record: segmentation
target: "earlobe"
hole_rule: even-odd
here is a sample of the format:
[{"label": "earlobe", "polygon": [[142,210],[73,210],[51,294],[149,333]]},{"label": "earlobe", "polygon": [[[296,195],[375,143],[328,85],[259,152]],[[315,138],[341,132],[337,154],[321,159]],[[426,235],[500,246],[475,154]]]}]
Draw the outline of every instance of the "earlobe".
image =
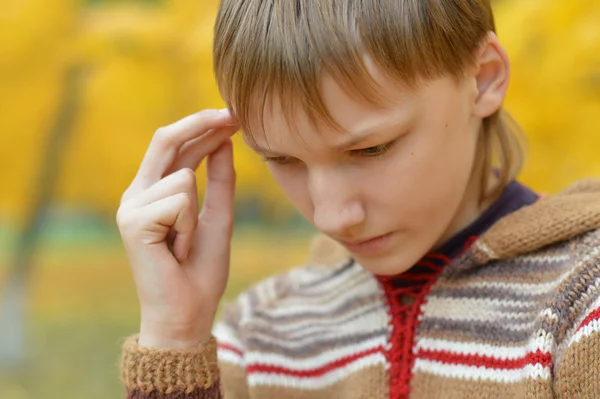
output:
[{"label": "earlobe", "polygon": [[499,42],[497,37],[494,33],[490,33],[485,39],[485,44],[480,50],[477,62],[476,78],[478,93],[475,104],[474,112],[477,117],[485,118],[493,114],[502,106],[508,85],[510,74],[510,64],[508,56],[505,50]]}]

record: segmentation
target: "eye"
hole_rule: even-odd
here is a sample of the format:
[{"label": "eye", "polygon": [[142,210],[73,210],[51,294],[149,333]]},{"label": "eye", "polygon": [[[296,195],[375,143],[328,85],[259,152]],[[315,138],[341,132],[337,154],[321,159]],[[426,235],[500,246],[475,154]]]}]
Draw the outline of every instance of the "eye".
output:
[{"label": "eye", "polygon": [[352,151],[352,153],[360,156],[369,157],[374,157],[379,156],[383,154],[389,150],[393,145],[396,142],[394,141],[388,143],[362,149]]},{"label": "eye", "polygon": [[292,162],[292,158],[291,157],[283,156],[279,156],[277,157],[265,157],[263,158],[263,162],[269,162],[282,165],[288,164]]}]

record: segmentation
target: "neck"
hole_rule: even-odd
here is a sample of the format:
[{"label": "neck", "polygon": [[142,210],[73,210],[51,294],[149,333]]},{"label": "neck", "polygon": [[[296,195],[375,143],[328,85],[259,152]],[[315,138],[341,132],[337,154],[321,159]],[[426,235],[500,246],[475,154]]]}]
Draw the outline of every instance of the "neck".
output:
[{"label": "neck", "polygon": [[[468,226],[472,223],[495,202],[498,196],[486,196],[483,201],[480,200],[482,191],[482,180],[484,168],[475,168],[475,169],[468,184],[457,212],[445,232],[435,244],[434,249],[438,248],[450,239],[454,235]],[[484,193],[489,193],[496,189],[499,183],[498,177],[492,172],[487,181],[487,186]]]}]

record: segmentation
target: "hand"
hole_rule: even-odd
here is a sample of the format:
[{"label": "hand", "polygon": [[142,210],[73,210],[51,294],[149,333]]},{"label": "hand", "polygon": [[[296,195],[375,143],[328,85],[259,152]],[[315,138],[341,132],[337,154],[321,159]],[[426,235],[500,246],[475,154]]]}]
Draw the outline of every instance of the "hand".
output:
[{"label": "hand", "polygon": [[[141,320],[139,345],[161,348],[193,348],[209,338],[217,307],[227,284],[230,258],[230,244],[233,227],[233,202],[235,181],[231,137],[239,128],[227,110],[203,110],[158,130],[152,139],[136,176],[123,195],[117,215],[117,223],[132,270],[141,308]],[[200,214],[195,172],[204,157],[207,157],[207,187]]]}]

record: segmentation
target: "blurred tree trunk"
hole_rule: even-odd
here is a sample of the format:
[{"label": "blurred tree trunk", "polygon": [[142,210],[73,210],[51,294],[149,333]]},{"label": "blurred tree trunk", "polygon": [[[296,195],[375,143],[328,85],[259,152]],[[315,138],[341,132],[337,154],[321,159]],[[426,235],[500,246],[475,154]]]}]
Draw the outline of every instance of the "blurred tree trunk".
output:
[{"label": "blurred tree trunk", "polygon": [[27,327],[26,302],[28,295],[28,285],[33,265],[34,256],[52,199],[55,187],[59,177],[62,156],[67,148],[76,116],[79,97],[81,90],[82,69],[78,67],[71,67],[64,75],[64,89],[54,122],[51,126],[44,145],[43,158],[40,163],[36,181],[32,195],[28,214],[18,238],[14,249],[9,271],[5,280],[3,289],[0,293],[0,367],[7,369],[14,369],[24,364],[27,357],[27,346],[26,341]]}]

